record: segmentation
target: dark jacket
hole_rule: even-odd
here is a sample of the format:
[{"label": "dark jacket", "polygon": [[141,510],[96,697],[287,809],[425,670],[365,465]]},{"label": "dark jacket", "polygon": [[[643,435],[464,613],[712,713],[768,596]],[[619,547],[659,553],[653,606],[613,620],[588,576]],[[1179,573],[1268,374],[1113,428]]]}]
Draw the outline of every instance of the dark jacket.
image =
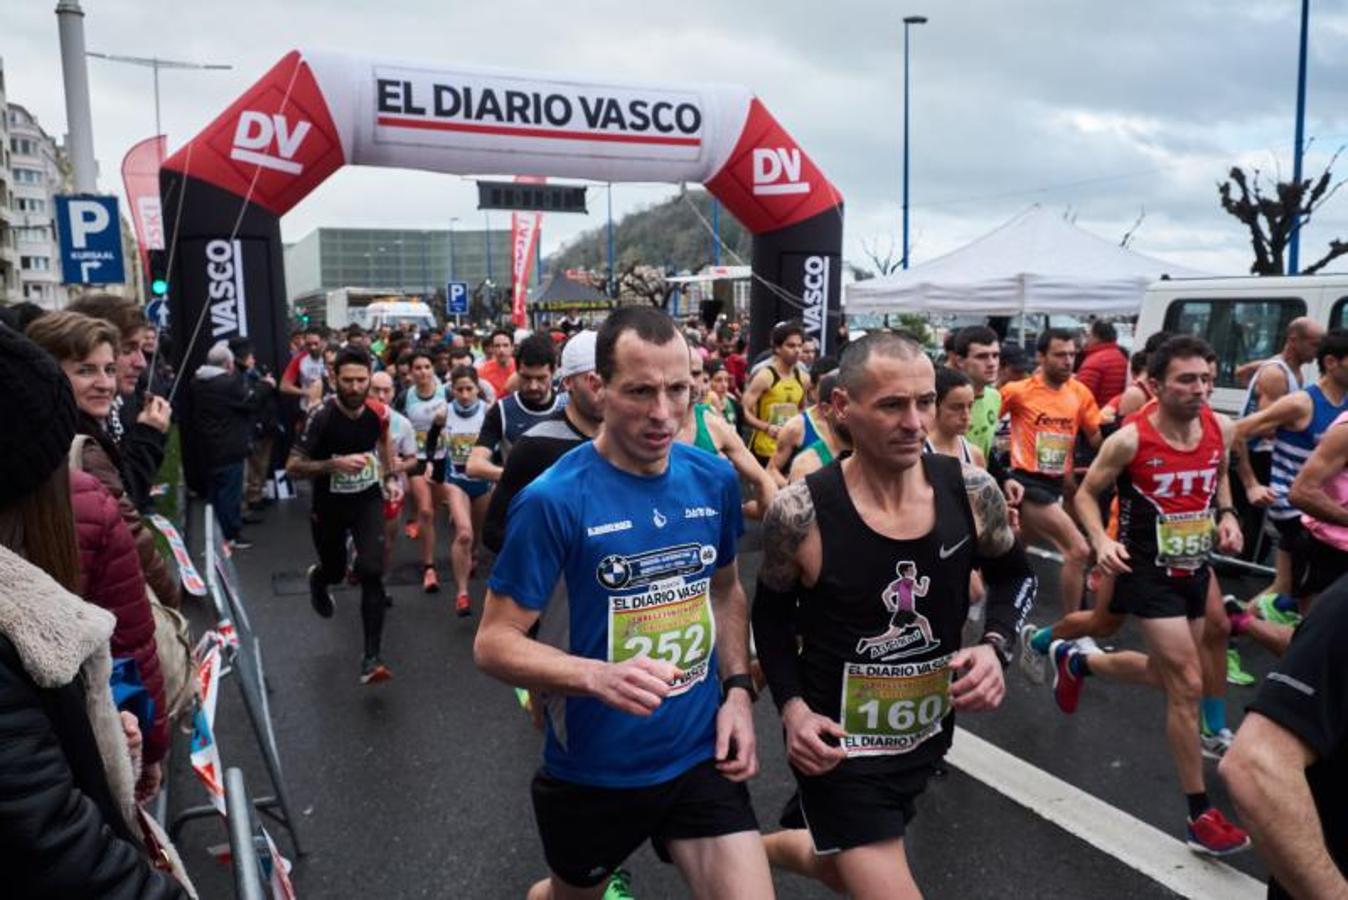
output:
[{"label": "dark jacket", "polygon": [[111,664],[106,642],[114,629],[112,616],[72,596],[39,570],[0,547],[0,810],[0,862],[5,896],[32,898],[109,898],[113,900],[186,898],[181,886],[149,864],[133,831],[133,770],[108,686]]},{"label": "dark jacket", "polygon": [[151,426],[135,421],[142,407],[136,395],[124,395],[113,413],[117,417],[120,425],[114,438],[119,451],[119,468],[123,485],[132,504],[138,511],[145,512],[152,507],[150,492],[164,460],[167,436]]},{"label": "dark jacket", "polygon": [[196,440],[207,466],[214,468],[239,462],[248,456],[257,410],[255,400],[242,375],[212,365],[203,365],[197,371],[191,383],[192,399],[192,422]]},{"label": "dark jacket", "polygon": [[1127,386],[1129,375],[1129,360],[1124,350],[1115,342],[1096,343],[1085,349],[1082,362],[1077,373],[1077,378],[1090,389],[1100,407],[1104,406],[1115,397],[1123,392]]},{"label": "dark jacket", "polygon": [[144,523],[128,496],[122,481],[119,465],[118,451],[96,420],[81,412],[77,423],[80,434],[91,439],[81,441],[83,446],[74,467],[81,469],[96,477],[118,504],[118,509],[134,540],[143,575],[161,603],[176,609],[182,605],[177,577],[171,573],[163,557],[159,554],[153,533]]},{"label": "dark jacket", "polygon": [[116,501],[91,473],[71,470],[70,475],[72,499],[80,555],[81,595],[85,600],[113,613],[117,621],[111,640],[111,652],[114,657],[134,656],[142,682],[155,704],[153,728],[144,737],[143,759],[147,765],[163,760],[169,745],[168,710],[155,639],[155,624],[133,537],[120,515]]}]

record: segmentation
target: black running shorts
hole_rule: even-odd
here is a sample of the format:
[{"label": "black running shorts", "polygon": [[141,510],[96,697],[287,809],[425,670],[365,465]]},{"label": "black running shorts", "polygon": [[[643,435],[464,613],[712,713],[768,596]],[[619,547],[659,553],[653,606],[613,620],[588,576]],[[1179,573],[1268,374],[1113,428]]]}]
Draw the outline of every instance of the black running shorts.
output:
[{"label": "black running shorts", "polygon": [[1134,571],[1117,576],[1109,609],[1111,613],[1132,615],[1142,618],[1166,618],[1183,617],[1190,620],[1204,618],[1210,570],[1206,565],[1189,576],[1171,576],[1154,567],[1141,566],[1134,562]]},{"label": "black running shorts", "polygon": [[847,771],[845,762],[838,769],[820,776],[806,776],[796,771],[798,790],[786,804],[779,823],[785,828],[805,828],[809,830],[815,854],[828,855],[859,847],[902,838],[908,825],[916,816],[915,799],[924,790],[933,768],[927,766],[901,773],[859,773]]},{"label": "black running shorts", "polygon": [[1277,547],[1285,552],[1292,553],[1296,552],[1298,546],[1305,537],[1307,533],[1301,522],[1300,515],[1285,519],[1269,519],[1277,531]]},{"label": "black running shorts", "polygon": [[1307,531],[1292,551],[1293,595],[1298,598],[1308,598],[1319,594],[1348,571],[1348,552],[1323,542]]},{"label": "black running shorts", "polygon": [[549,869],[565,883],[580,888],[594,887],[602,883],[648,838],[662,860],[670,862],[666,843],[676,840],[714,837],[759,829],[745,784],[728,781],[716,770],[714,761],[708,759],[668,782],[641,788],[603,788],[562,781],[538,772],[532,783],[532,796],[536,819]]},{"label": "black running shorts", "polygon": [[1017,470],[1011,470],[1008,475],[1024,487],[1024,501],[1038,505],[1051,505],[1058,504],[1062,501],[1063,493],[1063,478],[1049,476]]}]

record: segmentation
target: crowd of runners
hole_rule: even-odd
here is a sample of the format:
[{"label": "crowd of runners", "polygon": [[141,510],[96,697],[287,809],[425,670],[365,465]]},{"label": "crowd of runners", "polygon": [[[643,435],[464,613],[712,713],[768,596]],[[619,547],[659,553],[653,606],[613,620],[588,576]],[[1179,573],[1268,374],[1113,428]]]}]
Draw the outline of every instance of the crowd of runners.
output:
[{"label": "crowd of runners", "polygon": [[[937,360],[910,335],[882,330],[845,345],[839,356],[821,357],[799,323],[778,324],[761,359],[747,359],[734,329],[708,330],[645,308],[616,311],[597,329],[523,335],[446,333],[411,346],[381,334],[373,357],[349,339],[326,370],[336,395],[310,417],[288,465],[292,475],[321,479],[314,492],[315,542],[322,562],[310,571],[314,609],[331,615],[327,586],[353,574],[362,583],[365,681],[390,677],[379,648],[387,542],[401,534],[418,543],[426,592],[438,591],[436,520],[446,518],[457,614],[484,611],[474,650],[479,667],[515,687],[547,735],[532,798],[549,873],[530,897],[628,896],[623,860],[648,838],[699,896],[771,896],[770,866],[803,874],[855,897],[917,896],[902,841],[919,795],[950,745],[955,713],[996,709],[1005,691],[1003,668],[1016,656],[1027,679],[1046,684],[1062,713],[1077,713],[1091,676],[1146,685],[1162,692],[1164,733],[1176,769],[1178,834],[1197,852],[1221,857],[1258,843],[1284,886],[1308,876],[1275,860],[1286,830],[1324,816],[1318,864],[1328,879],[1342,863],[1343,814],[1324,809],[1334,778],[1302,778],[1300,824],[1269,810],[1265,741],[1236,737],[1227,725],[1227,683],[1248,683],[1239,654],[1257,646],[1278,655],[1314,644],[1291,636],[1314,602],[1348,569],[1348,428],[1348,335],[1295,320],[1280,355],[1245,369],[1250,385],[1244,415],[1233,421],[1210,408],[1218,359],[1201,337],[1158,334],[1130,358],[1103,321],[1086,335],[1049,328],[1029,354],[984,326],[955,331]],[[1276,731],[1310,761],[1343,754],[1343,677],[1308,649],[1259,689],[1246,731]],[[765,838],[743,785],[758,768],[750,705],[766,685],[778,707],[797,793]],[[1223,592],[1210,560],[1257,540],[1265,507],[1278,533],[1277,578],[1254,598]],[[736,561],[745,518],[761,519],[765,556],[755,585],[742,585]],[[1061,554],[1058,596],[1040,601],[1025,545]],[[1239,815],[1230,818],[1210,802],[1203,759],[1221,759]],[[1100,649],[1133,616],[1147,652]],[[484,599],[468,593],[483,539],[494,558]],[[1314,361],[1319,380],[1302,385],[1302,367]],[[354,563],[346,555],[343,531],[354,535]]]},{"label": "crowd of runners", "polygon": [[[916,801],[950,749],[957,715],[990,712],[1001,704],[1011,663],[1070,716],[1089,706],[1091,676],[1159,690],[1165,726],[1135,739],[1164,741],[1176,769],[1176,833],[1196,852],[1217,857],[1255,847],[1270,865],[1273,896],[1348,897],[1348,666],[1348,471],[1348,334],[1296,319],[1278,356],[1246,367],[1248,402],[1235,420],[1210,407],[1219,359],[1199,336],[1155,334],[1130,358],[1103,321],[1085,335],[1048,328],[1029,352],[982,325],[956,330],[937,354],[904,331],[876,330],[824,356],[799,322],[777,324],[762,358],[749,359],[737,326],[677,322],[656,308],[628,307],[588,329],[573,320],[552,331],[298,332],[275,388],[289,410],[282,428],[286,474],[311,483],[310,601],[319,617],[335,615],[334,584],[358,584],[363,635],[358,678],[368,685],[392,679],[396,653],[381,642],[390,599],[384,583],[395,543],[410,542],[427,595],[452,580],[452,614],[480,617],[473,654],[481,670],[514,687],[546,737],[531,795],[548,874],[530,888],[530,899],[632,896],[624,861],[648,839],[698,897],[771,897],[773,867],[807,876],[854,898],[919,897],[903,846]],[[29,334],[61,364],[92,427],[110,419],[99,372],[115,374],[117,325],[86,317],[29,325]],[[759,772],[752,703],[770,690],[798,791],[767,829],[744,784]],[[1223,591],[1213,560],[1261,539],[1264,510],[1277,533],[1276,579],[1254,598]],[[1228,683],[1247,683],[1241,652],[1279,656],[1236,733],[1227,725]],[[753,584],[740,578],[739,547],[748,519],[760,521],[764,557]],[[1061,556],[1058,595],[1040,599],[1027,547]],[[1218,761],[1235,808],[1228,816],[1210,801],[1204,758]],[[1133,617],[1146,652],[1100,648]],[[162,433],[153,399],[135,421]],[[485,596],[472,596],[477,571],[486,576]]]}]

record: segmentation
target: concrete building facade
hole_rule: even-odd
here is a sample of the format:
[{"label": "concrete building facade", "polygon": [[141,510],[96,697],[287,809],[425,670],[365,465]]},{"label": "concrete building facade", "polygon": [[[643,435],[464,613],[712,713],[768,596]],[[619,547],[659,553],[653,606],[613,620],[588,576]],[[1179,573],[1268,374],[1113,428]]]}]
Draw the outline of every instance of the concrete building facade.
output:
[{"label": "concrete building facade", "polygon": [[[339,228],[319,228],[283,249],[288,300],[346,287],[363,287],[421,296],[444,295],[446,283],[451,280],[466,281],[472,290],[490,277],[498,297],[507,297],[511,286],[511,231],[507,228],[487,231]],[[539,263],[536,257],[530,283],[536,282]]]},{"label": "concrete building facade", "polygon": [[15,245],[14,224],[14,197],[10,172],[10,146],[5,83],[3,59],[0,59],[0,303],[8,304],[19,301],[19,260]]},{"label": "concrete building facade", "polygon": [[55,224],[55,196],[71,190],[71,170],[62,148],[42,127],[34,115],[20,104],[9,102],[6,108],[8,132],[9,172],[14,200],[12,208],[15,253],[18,257],[18,299],[32,302],[49,309],[58,309],[65,305],[68,293],[61,282],[60,251]]}]

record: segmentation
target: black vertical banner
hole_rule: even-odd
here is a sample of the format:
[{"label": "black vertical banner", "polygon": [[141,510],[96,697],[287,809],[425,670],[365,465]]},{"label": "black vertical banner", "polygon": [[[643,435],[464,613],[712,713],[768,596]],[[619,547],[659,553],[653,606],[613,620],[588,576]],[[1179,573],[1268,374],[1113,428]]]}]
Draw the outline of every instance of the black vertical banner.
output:
[{"label": "black vertical banner", "polygon": [[[252,342],[258,362],[278,376],[287,361],[287,311],[279,219],[274,213],[216,186],[169,169],[160,170],[166,234],[175,244],[169,249],[173,264],[168,272],[172,350],[179,383],[174,398],[175,419],[180,423],[185,477],[192,490],[203,493],[206,474],[192,424],[190,381],[212,344],[244,336]],[[178,191],[185,191],[178,220]]]},{"label": "black vertical banner", "polygon": [[774,231],[755,235],[753,239],[753,280],[750,297],[749,348],[751,357],[768,348],[771,329],[778,322],[795,319],[804,324],[807,335],[819,340],[820,356],[838,353],[837,331],[841,318],[841,279],[842,209],[840,205],[793,225]]}]

